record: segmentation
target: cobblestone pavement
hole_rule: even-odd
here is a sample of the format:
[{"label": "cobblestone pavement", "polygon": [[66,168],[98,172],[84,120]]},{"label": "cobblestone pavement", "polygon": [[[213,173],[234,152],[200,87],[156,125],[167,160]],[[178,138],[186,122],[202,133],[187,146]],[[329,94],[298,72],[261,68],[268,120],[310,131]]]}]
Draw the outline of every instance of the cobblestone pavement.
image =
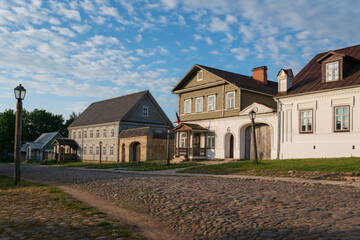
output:
[{"label": "cobblestone pavement", "polygon": [[[52,181],[90,192],[105,199],[111,200],[126,208],[153,215],[166,221],[174,230],[174,234],[180,233],[190,239],[360,239],[360,189],[352,187],[314,184],[306,182],[302,183],[262,180],[233,179],[225,178],[173,176],[140,175],[135,173],[116,173],[101,171],[85,171],[55,167],[22,166],[22,176],[37,181]],[[13,166],[9,165],[0,165],[0,174],[12,174]]]}]

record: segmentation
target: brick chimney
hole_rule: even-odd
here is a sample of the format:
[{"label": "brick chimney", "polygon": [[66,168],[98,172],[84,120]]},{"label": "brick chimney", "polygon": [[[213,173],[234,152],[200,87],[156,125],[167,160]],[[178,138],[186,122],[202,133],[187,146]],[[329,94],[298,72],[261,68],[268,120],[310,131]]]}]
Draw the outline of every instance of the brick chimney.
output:
[{"label": "brick chimney", "polygon": [[253,79],[258,81],[265,85],[268,83],[267,78],[267,66],[262,66],[254,68],[252,70],[252,77]]}]

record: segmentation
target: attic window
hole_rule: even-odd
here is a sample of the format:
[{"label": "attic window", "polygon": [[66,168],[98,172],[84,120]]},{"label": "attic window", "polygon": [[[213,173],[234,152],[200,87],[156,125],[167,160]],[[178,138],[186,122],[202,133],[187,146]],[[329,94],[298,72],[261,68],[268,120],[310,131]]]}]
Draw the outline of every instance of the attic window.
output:
[{"label": "attic window", "polygon": [[197,81],[202,81],[203,79],[203,70],[198,70],[197,73]]},{"label": "attic window", "polygon": [[331,62],[326,64],[326,82],[329,82],[339,80],[339,65],[338,61],[334,62]]},{"label": "attic window", "polygon": [[149,111],[149,110],[148,106],[143,106],[142,109],[142,116],[144,117],[148,117]]}]

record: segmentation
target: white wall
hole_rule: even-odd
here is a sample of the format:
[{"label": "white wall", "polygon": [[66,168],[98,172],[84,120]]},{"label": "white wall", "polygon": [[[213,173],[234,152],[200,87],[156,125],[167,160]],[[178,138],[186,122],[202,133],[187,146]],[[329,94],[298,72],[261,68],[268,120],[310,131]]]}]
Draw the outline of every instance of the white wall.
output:
[{"label": "white wall", "polygon": [[[279,108],[281,120],[281,130],[280,159],[303,158],[318,158],[341,157],[360,156],[360,87],[346,89],[328,92],[308,94],[302,96],[284,97],[279,99],[280,108]],[[334,107],[345,105],[350,106],[350,132],[334,132]],[[299,114],[301,109],[313,109],[313,133],[300,133],[300,118]]]},{"label": "white wall", "polygon": [[[215,132],[215,150],[207,150],[207,159],[217,158],[221,159],[225,158],[226,154],[226,134],[230,133],[234,135],[234,159],[243,159],[245,156],[245,128],[251,124],[251,122],[247,114],[243,114],[235,117],[222,118],[207,120],[195,121],[191,121],[191,123],[198,124],[203,127],[209,127],[209,130]],[[256,117],[255,122],[268,124],[271,128],[271,158],[274,159],[277,157],[277,117],[276,112],[272,113],[268,113],[262,114],[259,106],[259,112]]]}]

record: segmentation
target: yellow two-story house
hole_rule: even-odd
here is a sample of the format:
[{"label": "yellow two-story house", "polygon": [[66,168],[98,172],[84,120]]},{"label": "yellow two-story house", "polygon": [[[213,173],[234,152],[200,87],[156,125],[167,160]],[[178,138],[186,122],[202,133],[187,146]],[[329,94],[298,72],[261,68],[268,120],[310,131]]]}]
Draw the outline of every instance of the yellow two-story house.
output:
[{"label": "yellow two-story house", "polygon": [[256,129],[258,138],[258,154],[260,158],[265,159],[276,158],[274,127],[277,128],[276,104],[273,98],[277,93],[278,88],[277,83],[267,79],[267,66],[254,68],[251,76],[242,75],[196,64],[190,70],[172,90],[173,93],[178,95],[178,110],[181,123],[175,129],[175,156],[190,159],[203,159],[226,158],[245,159],[250,158],[251,148],[250,120],[248,114],[253,109],[257,112]]}]

